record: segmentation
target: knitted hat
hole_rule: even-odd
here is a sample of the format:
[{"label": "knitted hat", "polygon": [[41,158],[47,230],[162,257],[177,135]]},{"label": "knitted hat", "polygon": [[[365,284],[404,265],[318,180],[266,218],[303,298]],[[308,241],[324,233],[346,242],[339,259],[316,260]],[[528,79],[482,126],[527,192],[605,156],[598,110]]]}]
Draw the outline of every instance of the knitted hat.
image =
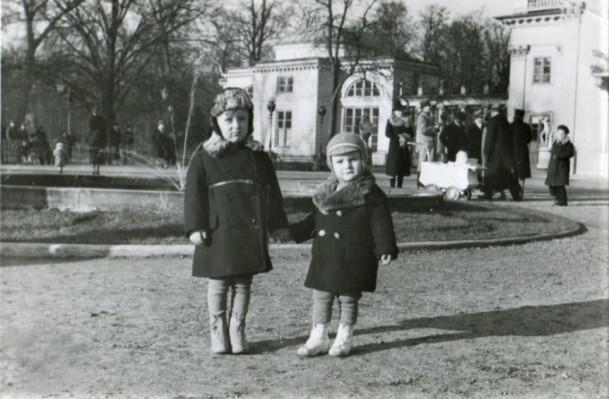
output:
[{"label": "knitted hat", "polygon": [[249,120],[248,123],[248,136],[252,134],[253,130],[253,114],[254,106],[246,91],[240,88],[228,87],[215,97],[210,114],[212,129],[218,135],[222,136],[222,133],[217,122],[216,118],[225,111],[241,109],[248,111]]},{"label": "knitted hat", "polygon": [[368,154],[366,143],[359,137],[361,136],[351,133],[339,133],[333,137],[328,143],[327,148],[327,163],[331,170],[332,168],[331,156],[341,155],[355,151],[359,151],[361,157],[364,162],[367,162]]}]

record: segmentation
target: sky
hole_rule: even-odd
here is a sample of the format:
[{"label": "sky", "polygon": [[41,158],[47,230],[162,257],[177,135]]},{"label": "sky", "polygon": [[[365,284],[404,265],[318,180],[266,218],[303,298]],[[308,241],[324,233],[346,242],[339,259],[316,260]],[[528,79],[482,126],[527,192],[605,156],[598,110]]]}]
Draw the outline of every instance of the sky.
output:
[{"label": "sky", "polygon": [[411,14],[416,17],[426,6],[433,4],[444,6],[450,11],[450,16],[453,17],[483,8],[485,15],[491,17],[511,14],[514,7],[514,0],[404,0]]}]

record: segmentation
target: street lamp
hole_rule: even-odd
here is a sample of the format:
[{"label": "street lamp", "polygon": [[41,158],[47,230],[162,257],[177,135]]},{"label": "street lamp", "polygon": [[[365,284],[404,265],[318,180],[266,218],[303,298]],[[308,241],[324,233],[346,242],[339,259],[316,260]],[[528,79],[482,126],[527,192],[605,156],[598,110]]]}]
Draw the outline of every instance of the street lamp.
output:
[{"label": "street lamp", "polygon": [[274,100],[275,99],[272,99],[268,101],[267,105],[267,109],[269,112],[269,118],[270,134],[269,147],[269,151],[273,150],[272,149],[273,143],[273,112],[274,112],[276,108],[276,104]]},{"label": "street lamp", "polygon": [[58,82],[56,85],[57,90],[59,94],[65,94],[66,101],[67,105],[67,132],[69,135],[71,128],[70,130],[71,120],[70,112],[71,94],[70,87],[66,85],[62,82]]}]

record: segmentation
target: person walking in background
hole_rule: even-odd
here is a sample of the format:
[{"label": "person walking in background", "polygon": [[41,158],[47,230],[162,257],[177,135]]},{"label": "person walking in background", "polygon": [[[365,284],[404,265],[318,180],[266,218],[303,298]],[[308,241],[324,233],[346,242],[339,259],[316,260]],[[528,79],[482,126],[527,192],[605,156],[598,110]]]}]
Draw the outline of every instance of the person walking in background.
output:
[{"label": "person walking in background", "polygon": [[402,188],[404,176],[410,176],[410,172],[411,158],[408,144],[411,140],[414,132],[407,119],[403,114],[405,110],[399,102],[395,102],[392,115],[387,122],[385,132],[386,137],[389,138],[389,145],[386,163],[386,173],[390,178],[390,186],[395,187],[397,181],[397,187]]},{"label": "person walking in background", "polygon": [[175,148],[173,144],[173,141],[166,131],[166,127],[163,121],[159,121],[157,127],[152,136],[153,150],[154,155],[160,160],[163,168],[167,168],[172,165],[175,165],[176,161]]},{"label": "person walking in background", "polygon": [[[316,209],[304,219],[290,226],[290,233],[296,242],[303,242],[313,238],[312,257],[304,285],[313,290],[313,305],[312,330],[307,341],[298,351],[299,356],[309,357],[327,353],[331,356],[348,356],[353,345],[354,327],[358,317],[358,304],[363,292],[375,292],[379,262],[386,266],[399,255],[387,195],[376,185],[375,178],[367,166],[367,149],[361,137],[348,133],[341,133],[334,136],[327,145],[327,162],[332,172],[329,178],[321,184],[312,199]],[[337,298],[340,311],[338,331],[332,346],[328,335],[329,327],[332,317],[332,309]]]},{"label": "person walking in background", "polygon": [[[253,104],[245,91],[238,88],[227,88],[215,97],[210,114],[214,133],[194,153],[189,162],[184,202],[185,234],[195,246],[192,273],[194,277],[208,278],[208,304],[211,345],[211,352],[219,354],[231,353],[239,354],[248,352],[245,328],[254,275],[270,271],[272,266],[268,251],[268,232],[284,241],[289,240],[288,221],[283,208],[282,197],[273,163],[261,144],[253,140]],[[227,297],[229,290],[232,292],[230,303]]]},{"label": "person walking in background", "polygon": [[564,125],[559,125],[553,138],[554,140],[551,151],[551,156],[548,167],[545,185],[549,186],[550,195],[555,198],[554,204],[560,206],[567,206],[567,196],[565,186],[569,185],[570,159],[575,155],[575,149],[569,138],[569,129]]},{"label": "person walking in background", "polygon": [[110,165],[115,162],[120,163],[120,153],[121,133],[120,128],[118,122],[114,122],[110,128],[108,134],[108,147],[109,151],[108,156],[108,161]]},{"label": "person walking in background", "polygon": [[63,131],[60,137],[60,141],[64,144],[64,148],[66,152],[66,161],[71,163],[73,149],[75,144],[76,140],[73,134],[69,131]]},{"label": "person walking in background", "polygon": [[100,175],[100,167],[105,161],[104,153],[106,152],[107,140],[107,123],[105,118],[94,111],[89,120],[90,133],[89,134],[89,159],[93,168],[93,175]]},{"label": "person walking in background", "polygon": [[513,141],[509,123],[506,117],[502,114],[499,106],[494,106],[491,110],[491,117],[487,126],[487,132],[484,142],[484,155],[488,163],[485,178],[485,185],[483,198],[491,199],[494,192],[501,192],[507,188],[510,192],[513,200],[519,201],[522,197],[522,191],[515,172],[515,165],[513,153]]},{"label": "person walking in background", "polygon": [[484,114],[482,110],[477,110],[474,114],[474,118],[473,122],[468,125],[466,129],[466,133],[468,145],[468,157],[476,159],[478,164],[482,166],[482,138],[484,123]]},{"label": "person walking in background", "polygon": [[61,175],[63,171],[63,167],[66,165],[67,161],[67,152],[64,147],[64,144],[61,142],[57,142],[54,151],[53,149],[54,163]]},{"label": "person walking in background", "polygon": [[447,163],[447,157],[446,150],[445,146],[440,139],[441,134],[447,125],[449,124],[448,115],[446,112],[441,112],[440,117],[440,122],[438,126],[438,136],[436,140],[437,146],[436,151],[437,149],[436,158],[438,162]]},{"label": "person walking in background", "polygon": [[419,181],[421,169],[421,164],[424,162],[433,162],[436,150],[436,141],[438,132],[438,128],[433,122],[431,115],[431,104],[429,100],[423,100],[420,105],[421,110],[417,118],[416,135],[417,151],[418,149],[419,154],[417,170],[417,187],[421,187],[423,186]]},{"label": "person walking in background", "polygon": [[121,157],[122,157],[123,164],[127,164],[132,152],[134,151],[135,135],[132,124],[127,124],[124,132],[124,136],[122,153]]},{"label": "person walking in background", "polygon": [[455,162],[457,152],[462,151],[467,151],[468,147],[467,138],[465,131],[464,125],[466,117],[465,113],[461,112],[457,112],[452,122],[446,125],[442,130],[439,137],[446,150],[446,155],[447,161]]},{"label": "person walking in background", "polygon": [[513,140],[513,146],[515,166],[517,176],[521,183],[524,192],[524,183],[526,179],[531,177],[531,172],[529,152],[529,144],[532,140],[532,133],[531,128],[528,124],[524,122],[525,111],[521,109],[515,109],[514,118],[510,126]]}]

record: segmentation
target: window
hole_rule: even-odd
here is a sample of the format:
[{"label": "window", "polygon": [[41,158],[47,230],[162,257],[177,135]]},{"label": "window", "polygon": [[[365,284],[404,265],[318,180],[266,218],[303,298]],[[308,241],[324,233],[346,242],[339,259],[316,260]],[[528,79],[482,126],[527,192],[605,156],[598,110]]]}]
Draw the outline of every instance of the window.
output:
[{"label": "window", "polygon": [[368,118],[373,126],[373,132],[369,144],[371,145],[372,151],[376,151],[378,139],[377,134],[378,130],[379,108],[373,107],[375,108],[345,108],[344,111],[343,132],[356,133],[356,128],[364,118]]},{"label": "window", "polygon": [[277,111],[277,129],[275,137],[274,144],[277,147],[287,147],[289,144],[289,137],[291,132],[292,126],[292,111]]},{"label": "window", "polygon": [[284,93],[293,92],[293,77],[278,77],[277,92],[278,93]]},{"label": "window", "polygon": [[245,90],[248,95],[249,95],[250,99],[253,99],[254,91],[254,86],[252,85],[250,86],[248,86]]},{"label": "window", "polygon": [[551,69],[551,61],[549,57],[541,57],[537,58],[534,58],[534,68],[533,83],[550,83]]},{"label": "window", "polygon": [[364,97],[379,96],[380,94],[379,90],[377,85],[369,81],[363,79],[358,81],[357,81],[350,86],[347,91],[346,97]]}]

